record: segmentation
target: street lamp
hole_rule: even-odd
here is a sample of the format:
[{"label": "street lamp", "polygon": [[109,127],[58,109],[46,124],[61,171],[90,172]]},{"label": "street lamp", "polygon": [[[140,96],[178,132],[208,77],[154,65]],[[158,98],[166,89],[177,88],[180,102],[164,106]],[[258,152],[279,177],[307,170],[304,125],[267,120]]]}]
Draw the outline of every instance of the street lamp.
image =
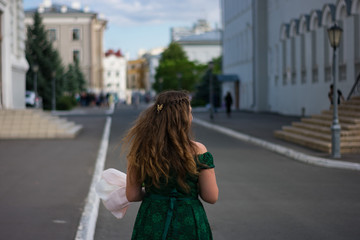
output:
[{"label": "street lamp", "polygon": [[34,84],[35,100],[35,107],[39,107],[38,104],[39,106],[38,100],[39,102],[38,98],[37,85],[37,74],[39,69],[39,65],[35,63],[32,67],[32,69],[34,73],[34,82],[33,86]]},{"label": "street lamp", "polygon": [[52,111],[55,111],[56,109],[56,81],[55,76],[56,78],[56,73],[54,70],[51,75],[52,77]]},{"label": "street lamp", "polygon": [[333,64],[332,68],[333,78],[333,121],[331,129],[332,131],[332,156],[335,158],[339,158],[341,157],[340,148],[340,136],[341,126],[339,125],[338,114],[337,88],[336,85],[336,50],[340,43],[341,36],[343,30],[336,24],[335,23],[332,27],[328,28],[328,35],[330,43],[333,49]]},{"label": "street lamp", "polygon": [[159,79],[160,88],[160,92],[162,92],[163,88],[163,79],[161,76]]},{"label": "street lamp", "polygon": [[212,120],[214,118],[214,114],[213,112],[214,108],[213,103],[213,75],[212,70],[213,72],[214,65],[213,61],[211,61],[208,63],[209,75],[209,96],[210,112],[210,119]]},{"label": "street lamp", "polygon": [[179,91],[182,87],[181,79],[182,77],[182,73],[177,72],[179,73],[176,74],[178,81],[178,89]]}]

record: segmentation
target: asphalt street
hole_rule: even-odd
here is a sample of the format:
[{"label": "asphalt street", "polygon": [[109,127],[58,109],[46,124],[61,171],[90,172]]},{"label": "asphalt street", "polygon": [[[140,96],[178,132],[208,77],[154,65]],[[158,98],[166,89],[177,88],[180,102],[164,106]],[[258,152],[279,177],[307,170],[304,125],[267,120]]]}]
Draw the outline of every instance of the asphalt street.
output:
[{"label": "asphalt street", "polygon": [[84,205],[85,199],[88,193],[95,162],[105,122],[105,116],[75,116],[67,118],[81,124],[84,128],[77,138],[60,140],[0,140],[0,239],[7,240],[55,240],[74,239]]},{"label": "asphalt street", "polygon": [[[217,177],[220,193],[219,200],[215,205],[204,204],[215,239],[247,239],[251,240],[276,239],[305,239],[356,240],[360,238],[360,229],[357,225],[360,221],[360,172],[356,171],[326,168],[302,163],[285,157],[251,144],[242,142],[233,138],[194,124],[194,133],[197,140],[205,144],[214,157]],[[0,140],[0,239],[12,240],[23,239],[74,239],[88,191],[105,122],[106,116],[101,114],[67,116],[68,119],[84,125],[84,129],[75,140]],[[125,132],[136,118],[140,110],[125,107],[116,110],[112,116],[112,124],[105,168],[114,168],[125,171],[127,161],[121,151],[121,140]],[[130,239],[139,203],[135,203],[130,206],[125,217],[120,220],[114,217],[100,204],[95,233],[95,240]]]},{"label": "asphalt street", "polygon": [[[199,126],[194,125],[194,132],[197,140],[205,144],[215,159],[216,171],[220,192],[219,200],[215,205],[204,204],[213,231],[214,239],[248,239],[252,240],[275,239],[315,239],[359,239],[360,233],[358,226],[360,219],[360,173],[355,171],[324,168],[298,162],[256,146],[229,137]],[[95,240],[116,239],[130,239],[139,203],[130,206],[126,215],[123,219],[119,220],[114,217],[101,205],[95,235]],[[126,169],[125,157],[120,155],[119,140],[127,126],[135,117],[133,113],[116,112],[113,116],[113,122],[106,168],[112,167],[122,170]]]}]

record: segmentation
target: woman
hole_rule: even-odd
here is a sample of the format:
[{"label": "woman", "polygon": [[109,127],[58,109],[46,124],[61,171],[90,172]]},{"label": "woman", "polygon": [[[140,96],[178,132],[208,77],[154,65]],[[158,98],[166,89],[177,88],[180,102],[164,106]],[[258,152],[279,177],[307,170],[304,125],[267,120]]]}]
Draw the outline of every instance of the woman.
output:
[{"label": "woman", "polygon": [[193,141],[191,137],[191,127],[192,115],[189,97],[186,93],[177,91],[169,91],[159,94],[154,105],[143,112],[128,133],[124,140],[129,147],[126,192],[127,199],[131,202],[142,201],[133,229],[132,239],[212,239],[212,235],[205,211],[199,199],[198,194],[206,202],[214,204],[218,198],[218,192],[212,156],[203,144]]}]

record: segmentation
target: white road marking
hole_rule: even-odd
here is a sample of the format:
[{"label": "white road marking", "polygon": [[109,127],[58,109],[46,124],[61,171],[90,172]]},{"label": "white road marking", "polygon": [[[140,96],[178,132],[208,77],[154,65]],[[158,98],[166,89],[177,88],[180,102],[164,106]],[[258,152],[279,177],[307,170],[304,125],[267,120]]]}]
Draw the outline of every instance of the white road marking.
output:
[{"label": "white road marking", "polygon": [[100,180],[101,174],[104,168],[109,141],[110,131],[112,119],[111,117],[107,117],[101,142],[97,158],[94,172],[91,184],[82,216],[79,223],[78,228],[76,235],[75,240],[92,240],[94,237],[95,230],[98,213],[100,200],[95,191],[95,187],[96,183]]}]

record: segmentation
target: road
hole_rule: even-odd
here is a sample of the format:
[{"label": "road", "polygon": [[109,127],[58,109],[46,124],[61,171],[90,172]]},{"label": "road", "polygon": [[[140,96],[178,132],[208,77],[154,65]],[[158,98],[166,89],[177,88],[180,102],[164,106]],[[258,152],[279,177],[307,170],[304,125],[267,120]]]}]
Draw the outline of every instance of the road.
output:
[{"label": "road", "polygon": [[[220,192],[219,201],[213,205],[204,203],[215,240],[244,239],[255,240],[272,239],[313,240],[324,239],[337,240],[360,239],[360,172],[319,167],[298,162],[250,144],[242,142],[194,124],[194,132],[197,140],[205,144],[215,158],[216,172]],[[30,140],[0,141],[0,238],[5,240],[74,239],[91,180],[105,122],[105,116],[97,115],[72,116],[68,118],[84,125],[84,131],[74,140]],[[105,168],[116,168],[124,171],[126,166],[125,156],[121,152],[121,138],[135,119],[139,111],[129,108],[117,109],[112,116],[112,125]],[[95,240],[130,239],[139,203],[130,206],[125,217],[119,220],[112,216],[101,204],[95,231]]]},{"label": "road", "polygon": [[[360,229],[357,225],[360,221],[360,173],[353,171],[324,168],[297,162],[261,148],[195,125],[194,132],[197,140],[205,144],[215,159],[216,171],[220,193],[219,201],[213,205],[204,203],[213,232],[214,239],[248,239],[252,240],[275,239],[308,239],[337,239],[360,239]],[[125,217],[119,221],[101,206],[98,219],[95,236],[95,240],[116,239],[130,239],[133,225],[139,204],[134,204],[129,209]],[[119,140],[125,128],[134,115],[116,112],[113,117],[113,122],[106,168],[113,167],[124,170],[126,166],[124,157],[119,157],[119,150],[113,150],[119,145]]]}]

